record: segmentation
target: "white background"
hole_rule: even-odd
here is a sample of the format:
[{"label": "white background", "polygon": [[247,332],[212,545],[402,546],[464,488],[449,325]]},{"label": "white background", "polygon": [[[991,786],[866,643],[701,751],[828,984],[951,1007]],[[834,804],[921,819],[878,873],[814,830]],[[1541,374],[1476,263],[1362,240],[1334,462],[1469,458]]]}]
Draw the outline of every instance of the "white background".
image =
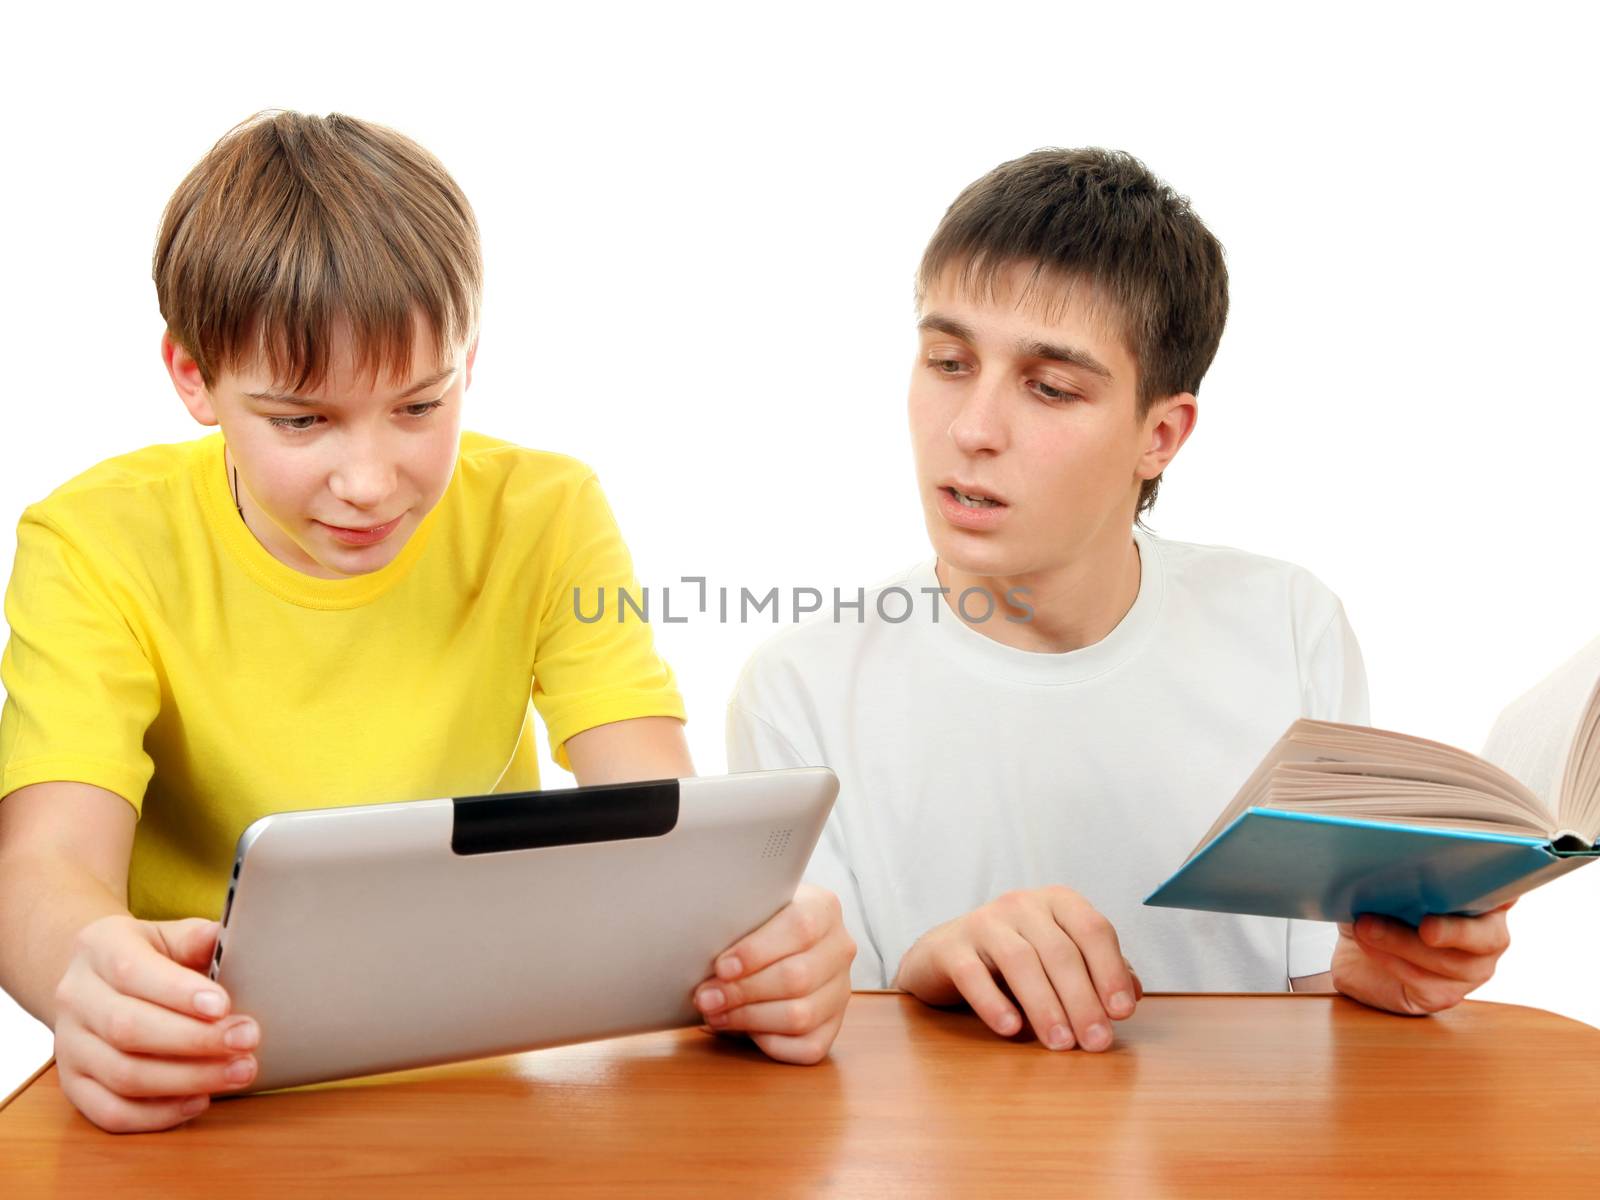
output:
[{"label": "white background", "polygon": [[[219,135],[260,107],[344,112],[396,127],[436,152],[476,205],[487,264],[486,316],[466,425],[585,459],[598,469],[646,585],[706,574],[714,586],[856,588],[928,553],[906,447],[904,400],[912,353],[911,271],[942,210],[962,186],[1000,161],[1048,144],[1130,149],[1188,196],[1228,250],[1233,308],[1193,437],[1167,477],[1151,525],[1167,538],[1235,545],[1309,566],[1342,597],[1367,656],[1375,723],[1478,749],[1497,710],[1600,631],[1592,457],[1600,435],[1593,357],[1597,277],[1594,40],[1565,6],[1127,6],[918,4],[914,6],[617,6],[507,18],[473,5],[128,6],[13,18],[4,94],[8,384],[0,432],[0,563],[10,564],[16,515],[96,460],[143,445],[199,436],[163,373],[150,256],[163,202]],[[1531,893],[1512,914],[1513,947],[1480,998],[1533,1004],[1600,1025],[1593,950],[1600,869]],[[697,769],[722,770],[722,708],[741,662],[771,627],[699,621],[656,629],[685,691]],[[49,1054],[49,1033],[13,1006],[0,1015],[0,1096]]]}]

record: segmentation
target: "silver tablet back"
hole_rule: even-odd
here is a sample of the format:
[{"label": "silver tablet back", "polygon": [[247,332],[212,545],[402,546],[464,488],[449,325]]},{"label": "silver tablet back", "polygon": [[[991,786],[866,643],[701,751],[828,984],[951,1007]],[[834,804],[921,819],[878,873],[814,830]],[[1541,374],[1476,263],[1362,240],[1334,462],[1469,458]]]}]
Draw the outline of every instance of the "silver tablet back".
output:
[{"label": "silver tablet back", "polygon": [[837,792],[837,780],[823,767],[713,777],[283,813],[255,821],[242,836],[212,974],[229,992],[234,1011],[256,1017],[262,1029],[254,1091],[700,1023],[690,997],[718,954],[780,910],[792,897]]}]

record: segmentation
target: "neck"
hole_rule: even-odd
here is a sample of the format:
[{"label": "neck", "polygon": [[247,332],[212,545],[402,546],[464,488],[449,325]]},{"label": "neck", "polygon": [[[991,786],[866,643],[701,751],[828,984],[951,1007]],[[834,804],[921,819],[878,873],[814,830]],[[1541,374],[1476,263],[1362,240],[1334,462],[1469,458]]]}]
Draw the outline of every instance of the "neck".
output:
[{"label": "neck", "polygon": [[[947,608],[961,616],[956,599],[968,587],[984,588],[996,599],[993,617],[981,622],[962,621],[983,635],[1014,648],[1043,653],[1065,653],[1098,643],[1111,633],[1131,609],[1139,593],[1142,568],[1138,549],[1128,529],[1108,532],[1067,565],[1014,575],[986,576],[966,572],[940,559],[934,568],[940,586],[950,590],[944,598]],[[1033,612],[1023,621],[1027,608],[1006,601],[1015,592]]]}]

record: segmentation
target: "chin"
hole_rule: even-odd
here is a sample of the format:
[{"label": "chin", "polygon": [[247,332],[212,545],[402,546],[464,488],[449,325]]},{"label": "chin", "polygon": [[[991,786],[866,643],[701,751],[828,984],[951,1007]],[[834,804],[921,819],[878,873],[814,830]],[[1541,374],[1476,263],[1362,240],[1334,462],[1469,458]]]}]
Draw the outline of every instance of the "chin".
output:
[{"label": "chin", "polygon": [[939,523],[930,529],[930,541],[939,561],[968,575],[992,577],[1001,577],[1026,573],[1027,563],[1023,556],[1001,539],[989,534],[982,535],[951,529],[936,517]]}]

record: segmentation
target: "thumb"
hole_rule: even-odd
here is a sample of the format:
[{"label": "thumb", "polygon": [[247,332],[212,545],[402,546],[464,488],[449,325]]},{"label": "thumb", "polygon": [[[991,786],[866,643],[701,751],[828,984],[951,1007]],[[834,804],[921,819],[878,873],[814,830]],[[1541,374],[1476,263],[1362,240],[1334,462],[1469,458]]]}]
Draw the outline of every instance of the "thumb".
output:
[{"label": "thumb", "polygon": [[178,920],[146,923],[152,935],[153,944],[166,956],[182,965],[198,970],[208,968],[221,927],[218,921],[197,917]]}]

